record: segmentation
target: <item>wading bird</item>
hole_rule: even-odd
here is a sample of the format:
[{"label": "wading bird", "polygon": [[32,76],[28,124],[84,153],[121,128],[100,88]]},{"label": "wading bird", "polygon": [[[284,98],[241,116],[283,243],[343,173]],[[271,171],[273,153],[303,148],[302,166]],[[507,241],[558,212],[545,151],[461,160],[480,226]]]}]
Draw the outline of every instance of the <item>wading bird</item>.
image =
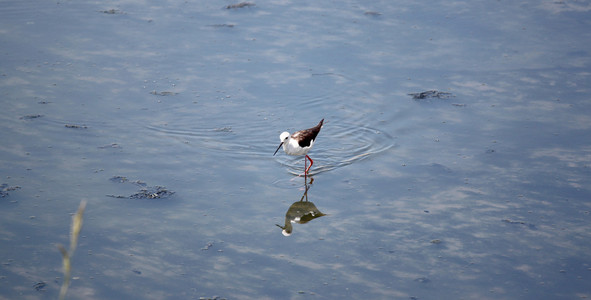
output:
[{"label": "wading bird", "polygon": [[[308,129],[298,131],[290,135],[290,132],[284,132],[280,134],[280,139],[281,143],[273,155],[275,155],[282,145],[286,154],[291,155],[297,156],[301,155],[305,155],[305,170],[304,175],[307,175],[309,170],[313,164],[313,161],[307,154],[312,147],[319,132],[323,124],[324,118],[316,126]],[[310,161],[310,165],[306,167],[308,159]]]}]

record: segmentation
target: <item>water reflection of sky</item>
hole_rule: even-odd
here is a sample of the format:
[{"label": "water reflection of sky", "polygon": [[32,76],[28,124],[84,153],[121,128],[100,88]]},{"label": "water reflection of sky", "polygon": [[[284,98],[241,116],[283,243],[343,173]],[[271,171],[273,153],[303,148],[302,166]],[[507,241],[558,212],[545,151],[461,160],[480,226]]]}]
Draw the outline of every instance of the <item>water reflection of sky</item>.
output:
[{"label": "water reflection of sky", "polygon": [[[447,298],[482,299],[590,298],[590,221],[591,111],[588,99],[590,81],[590,4],[583,1],[509,2],[341,2],[327,3],[282,1],[226,10],[230,3],[151,2],[133,1],[95,3],[73,2],[36,3],[11,0],[0,12],[0,101],[1,149],[0,299],[56,297],[61,281],[61,260],[54,243],[67,243],[70,216],[82,198],[88,201],[82,239],[74,259],[70,298],[98,299],[113,298],[172,299],[182,298],[275,299],[310,297],[327,299],[342,298],[416,299]],[[312,152],[314,181],[308,192],[309,201],[327,215],[304,224],[294,223],[292,235],[286,238],[275,224],[283,224],[290,207],[302,199],[304,179],[294,177],[303,166],[303,159],[273,154],[280,131],[292,131],[315,125],[323,117],[327,121]],[[125,199],[160,186],[175,193],[163,199]],[[452,97],[413,100],[408,94],[432,90],[450,92]],[[110,180],[114,175],[130,179],[127,183]]]}]

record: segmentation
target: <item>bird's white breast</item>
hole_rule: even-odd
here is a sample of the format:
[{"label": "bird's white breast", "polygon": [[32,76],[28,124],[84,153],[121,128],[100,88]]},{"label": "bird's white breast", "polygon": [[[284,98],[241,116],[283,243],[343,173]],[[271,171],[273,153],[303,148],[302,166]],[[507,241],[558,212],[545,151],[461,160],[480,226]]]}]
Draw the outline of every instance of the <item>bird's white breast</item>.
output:
[{"label": "bird's white breast", "polygon": [[284,151],[289,155],[306,155],[313,145],[314,141],[311,141],[310,146],[306,147],[300,147],[297,140],[289,138],[288,141],[283,144]]}]

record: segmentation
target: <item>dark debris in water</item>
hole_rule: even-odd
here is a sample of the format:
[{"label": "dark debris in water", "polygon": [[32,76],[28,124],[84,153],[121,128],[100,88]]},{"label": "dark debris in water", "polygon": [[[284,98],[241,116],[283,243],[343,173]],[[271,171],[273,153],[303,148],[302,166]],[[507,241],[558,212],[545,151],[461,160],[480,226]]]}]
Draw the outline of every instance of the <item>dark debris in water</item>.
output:
[{"label": "dark debris in water", "polygon": [[199,300],[225,300],[227,299],[222,297],[216,296],[212,296],[214,297],[199,297]]},{"label": "dark debris in water", "polygon": [[537,227],[533,224],[528,223],[521,221],[515,221],[508,219],[503,219],[502,221],[508,224],[521,225],[527,226],[530,229],[535,230],[536,228]]},{"label": "dark debris in water", "polygon": [[114,176],[110,178],[111,181],[119,183],[124,183],[128,182],[142,187],[146,187],[148,185],[144,182],[139,180],[130,181],[127,177],[123,176]]},{"label": "dark debris in water", "polygon": [[151,94],[159,96],[173,96],[179,94],[174,92],[168,91],[163,91],[159,92],[155,90],[154,90],[149,93]]},{"label": "dark debris in water", "polygon": [[76,129],[86,129],[89,128],[85,125],[68,124],[63,125],[67,128]]},{"label": "dark debris in water", "polygon": [[228,127],[224,127],[216,128],[213,130],[216,132],[232,132],[232,127],[226,126]]},{"label": "dark debris in water", "polygon": [[453,97],[454,97],[452,93],[446,92],[442,92],[435,90],[427,90],[429,91],[425,91],[417,93],[411,93],[407,94],[412,97],[415,100],[421,100],[435,98],[443,99],[447,99]]},{"label": "dark debris in water", "polygon": [[242,2],[240,3],[233,4],[226,6],[226,9],[235,9],[249,7],[257,5],[251,2]]},{"label": "dark debris in water", "polygon": [[46,283],[42,281],[38,281],[40,282],[35,283],[33,286],[36,291],[44,291],[42,290],[46,287]]},{"label": "dark debris in water", "polygon": [[130,180],[126,177],[122,176],[114,176],[110,178],[111,181],[120,183],[124,183],[129,181]]},{"label": "dark debris in water", "polygon": [[209,242],[205,245],[206,246],[200,249],[203,251],[209,250],[213,245],[213,242]]},{"label": "dark debris in water", "polygon": [[174,192],[169,190],[164,187],[160,186],[154,186],[156,187],[145,188],[140,190],[139,192],[128,197],[131,199],[156,199],[165,198],[170,196],[174,194]]},{"label": "dark debris in water", "polygon": [[383,15],[381,13],[374,11],[366,11],[364,14],[364,15],[369,16],[375,17]]},{"label": "dark debris in water", "polygon": [[15,191],[21,189],[21,187],[19,186],[8,186],[8,185],[3,183],[3,184],[0,185],[0,198],[3,198],[9,196],[9,191]]},{"label": "dark debris in water", "polygon": [[37,114],[33,114],[29,115],[26,115],[19,118],[19,119],[26,120],[30,120],[39,118],[43,117],[43,115]]},{"label": "dark debris in water", "polygon": [[145,182],[138,180],[130,181],[127,177],[123,176],[114,176],[110,178],[110,181],[118,183],[131,183],[135,185],[142,187],[138,192],[133,194],[129,196],[117,195],[106,195],[109,197],[123,199],[157,199],[166,198],[171,196],[176,192],[168,190],[166,187],[160,186],[148,186]]},{"label": "dark debris in water", "polygon": [[125,14],[120,10],[114,9],[111,9],[107,10],[103,10],[99,11],[99,12],[107,14]]},{"label": "dark debris in water", "polygon": [[111,144],[100,146],[97,147],[100,149],[117,148],[121,148],[121,146],[116,143],[111,143]]},{"label": "dark debris in water", "polygon": [[232,28],[236,25],[232,24],[227,24],[223,23],[225,24],[216,24],[208,25],[206,26],[217,28]]},{"label": "dark debris in water", "polygon": [[429,283],[432,281],[426,277],[420,277],[413,280],[416,282],[422,283],[426,284],[424,283]]}]

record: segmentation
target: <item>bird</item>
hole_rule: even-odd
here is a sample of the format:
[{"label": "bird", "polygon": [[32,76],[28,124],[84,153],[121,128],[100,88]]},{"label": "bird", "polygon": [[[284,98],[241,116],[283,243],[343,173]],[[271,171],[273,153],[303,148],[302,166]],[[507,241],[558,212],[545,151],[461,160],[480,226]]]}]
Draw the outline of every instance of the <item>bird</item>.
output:
[{"label": "bird", "polygon": [[[318,134],[319,133],[325,119],[322,119],[317,125],[311,128],[298,131],[290,135],[290,133],[286,131],[281,133],[279,138],[281,142],[277,149],[273,155],[277,153],[282,146],[285,153],[289,155],[298,156],[305,155],[305,170],[304,175],[307,175],[309,170],[313,164],[313,161],[307,154],[312,147]],[[308,159],[310,161],[310,165],[306,167]]]}]

